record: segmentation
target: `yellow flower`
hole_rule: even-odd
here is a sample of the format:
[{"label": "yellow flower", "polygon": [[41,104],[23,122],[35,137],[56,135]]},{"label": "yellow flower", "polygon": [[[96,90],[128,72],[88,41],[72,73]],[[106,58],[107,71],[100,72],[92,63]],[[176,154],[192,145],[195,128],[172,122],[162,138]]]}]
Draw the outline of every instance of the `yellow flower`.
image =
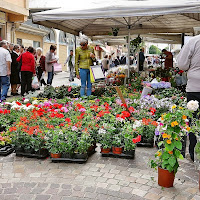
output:
[{"label": "yellow flower", "polygon": [[171,140],[167,140],[167,144],[171,144]]},{"label": "yellow flower", "polygon": [[167,138],[171,138],[171,135],[168,135]]},{"label": "yellow flower", "polygon": [[178,137],[176,137],[175,140],[178,140]]},{"label": "yellow flower", "polygon": [[163,154],[159,151],[156,152],[157,156],[161,156]]},{"label": "yellow flower", "polygon": [[179,107],[179,109],[183,109],[183,107]]},{"label": "yellow flower", "polygon": [[165,133],[161,136],[164,138],[168,138],[168,137],[167,133]]},{"label": "yellow flower", "polygon": [[179,124],[178,123],[177,121],[174,121],[174,124],[175,126]]},{"label": "yellow flower", "polygon": [[185,128],[188,130],[186,131],[190,131],[191,128],[189,127]]},{"label": "yellow flower", "polygon": [[176,107],[176,105],[174,105],[173,104],[172,109],[175,109]]},{"label": "yellow flower", "polygon": [[161,118],[162,122],[164,119],[162,116]]},{"label": "yellow flower", "polygon": [[173,151],[168,151],[169,154],[173,154]]},{"label": "yellow flower", "polygon": [[184,115],[182,116],[183,120],[187,119],[187,116]]},{"label": "yellow flower", "polygon": [[171,127],[174,127],[175,126],[173,121],[171,124]]}]

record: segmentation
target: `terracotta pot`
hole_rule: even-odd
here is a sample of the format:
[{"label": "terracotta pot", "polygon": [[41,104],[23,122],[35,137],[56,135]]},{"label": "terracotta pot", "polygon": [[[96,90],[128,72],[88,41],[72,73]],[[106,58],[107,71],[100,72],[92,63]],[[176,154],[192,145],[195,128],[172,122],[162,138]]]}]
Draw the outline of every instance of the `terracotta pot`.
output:
[{"label": "terracotta pot", "polygon": [[101,153],[108,153],[112,150],[109,148],[104,148],[106,149],[102,148],[101,149]]},{"label": "terracotta pot", "polygon": [[115,154],[121,154],[123,150],[123,148],[121,147],[112,147],[112,152]]},{"label": "terracotta pot", "polygon": [[163,187],[170,188],[168,187],[173,187],[174,180],[175,176],[174,172],[171,172],[171,173],[167,170],[163,169],[159,167],[158,168],[158,185],[159,185]]},{"label": "terracotta pot", "polygon": [[60,158],[61,157],[61,153],[59,153],[55,154],[51,153],[51,158]]}]

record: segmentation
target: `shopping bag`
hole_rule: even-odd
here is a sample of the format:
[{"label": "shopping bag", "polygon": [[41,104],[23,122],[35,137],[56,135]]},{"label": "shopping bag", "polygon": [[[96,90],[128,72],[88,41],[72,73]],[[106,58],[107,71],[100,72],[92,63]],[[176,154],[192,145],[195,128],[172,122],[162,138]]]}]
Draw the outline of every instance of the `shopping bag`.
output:
[{"label": "shopping bag", "polygon": [[58,63],[54,63],[54,72],[62,72],[62,65]]},{"label": "shopping bag", "polygon": [[96,65],[94,66],[90,66],[90,75],[91,83],[93,83],[99,81],[106,79],[105,78],[101,65]]},{"label": "shopping bag", "polygon": [[34,76],[33,80],[32,81],[32,88],[37,89],[40,87],[40,84],[38,80],[37,76]]},{"label": "shopping bag", "polygon": [[90,67],[90,79],[91,83],[94,83],[95,81],[92,70]]}]

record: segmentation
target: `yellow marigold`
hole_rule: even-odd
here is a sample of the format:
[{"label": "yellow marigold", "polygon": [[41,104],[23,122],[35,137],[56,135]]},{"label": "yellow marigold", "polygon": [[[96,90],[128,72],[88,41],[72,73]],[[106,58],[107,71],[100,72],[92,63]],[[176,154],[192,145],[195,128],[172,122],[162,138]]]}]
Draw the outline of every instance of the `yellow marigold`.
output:
[{"label": "yellow marigold", "polygon": [[167,140],[167,144],[171,144],[171,140]]},{"label": "yellow marigold", "polygon": [[175,140],[178,140],[178,137],[176,137]]},{"label": "yellow marigold", "polygon": [[178,123],[177,121],[174,121],[174,124],[175,126],[179,124]]},{"label": "yellow marigold", "polygon": [[185,128],[188,130],[186,131],[190,131],[191,128],[189,127]]},{"label": "yellow marigold", "polygon": [[173,104],[172,109],[175,109],[176,107],[176,105],[174,105]]},{"label": "yellow marigold", "polygon": [[173,151],[168,151],[169,154],[173,154]]},{"label": "yellow marigold", "polygon": [[184,115],[182,116],[183,120],[187,119],[187,116]]},{"label": "yellow marigold", "polygon": [[173,121],[171,124],[171,127],[174,127],[175,126]]},{"label": "yellow marigold", "polygon": [[183,109],[183,107],[179,107],[179,109]]},{"label": "yellow marigold", "polygon": [[156,152],[157,156],[161,156],[163,154],[159,151]]},{"label": "yellow marigold", "polygon": [[168,135],[167,138],[171,138],[171,135]]},{"label": "yellow marigold", "polygon": [[168,137],[167,133],[165,133],[161,136],[164,138],[168,138]]}]

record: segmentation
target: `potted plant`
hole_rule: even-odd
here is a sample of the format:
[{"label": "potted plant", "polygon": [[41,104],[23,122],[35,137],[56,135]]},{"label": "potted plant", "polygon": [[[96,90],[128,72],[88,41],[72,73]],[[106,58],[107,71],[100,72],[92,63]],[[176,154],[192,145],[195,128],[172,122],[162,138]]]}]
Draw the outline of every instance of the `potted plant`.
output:
[{"label": "potted plant", "polygon": [[112,146],[112,152],[115,154],[121,154],[123,150],[123,138],[121,133],[117,133],[119,134],[115,134],[113,137]]},{"label": "potted plant", "polygon": [[60,146],[63,136],[63,131],[59,129],[54,129],[56,130],[50,130],[46,132],[46,136],[45,138],[46,142],[45,145],[46,147],[49,151],[52,158],[60,158],[61,156],[62,149],[61,148],[61,144]]},{"label": "potted plant", "polygon": [[112,136],[110,132],[108,132],[104,129],[99,129],[98,134],[98,142],[100,143],[101,147],[101,153],[109,153],[111,151],[112,143]]},{"label": "potted plant", "polygon": [[130,155],[134,155],[135,153],[135,149],[136,145],[133,141],[133,135],[126,133],[124,135],[124,153]]},{"label": "potted plant", "polygon": [[154,167],[158,167],[158,184],[163,187],[172,187],[173,185],[175,175],[177,172],[179,166],[178,159],[183,159],[183,156],[180,151],[182,150],[181,136],[184,134],[186,135],[190,130],[191,129],[188,125],[188,121],[186,116],[188,116],[192,118],[192,113],[188,110],[181,107],[177,107],[176,105],[173,105],[170,112],[166,114],[162,115],[159,130],[160,134],[163,139],[163,141],[159,142],[158,146],[162,147],[163,148],[159,149],[155,155],[156,159],[151,161],[151,167],[156,168]]},{"label": "potted plant", "polygon": [[88,157],[87,153],[88,149],[91,145],[92,143],[92,139],[89,134],[85,133],[82,133],[80,137],[78,139],[76,143],[75,152],[74,158],[75,157],[77,159],[86,159]]}]

